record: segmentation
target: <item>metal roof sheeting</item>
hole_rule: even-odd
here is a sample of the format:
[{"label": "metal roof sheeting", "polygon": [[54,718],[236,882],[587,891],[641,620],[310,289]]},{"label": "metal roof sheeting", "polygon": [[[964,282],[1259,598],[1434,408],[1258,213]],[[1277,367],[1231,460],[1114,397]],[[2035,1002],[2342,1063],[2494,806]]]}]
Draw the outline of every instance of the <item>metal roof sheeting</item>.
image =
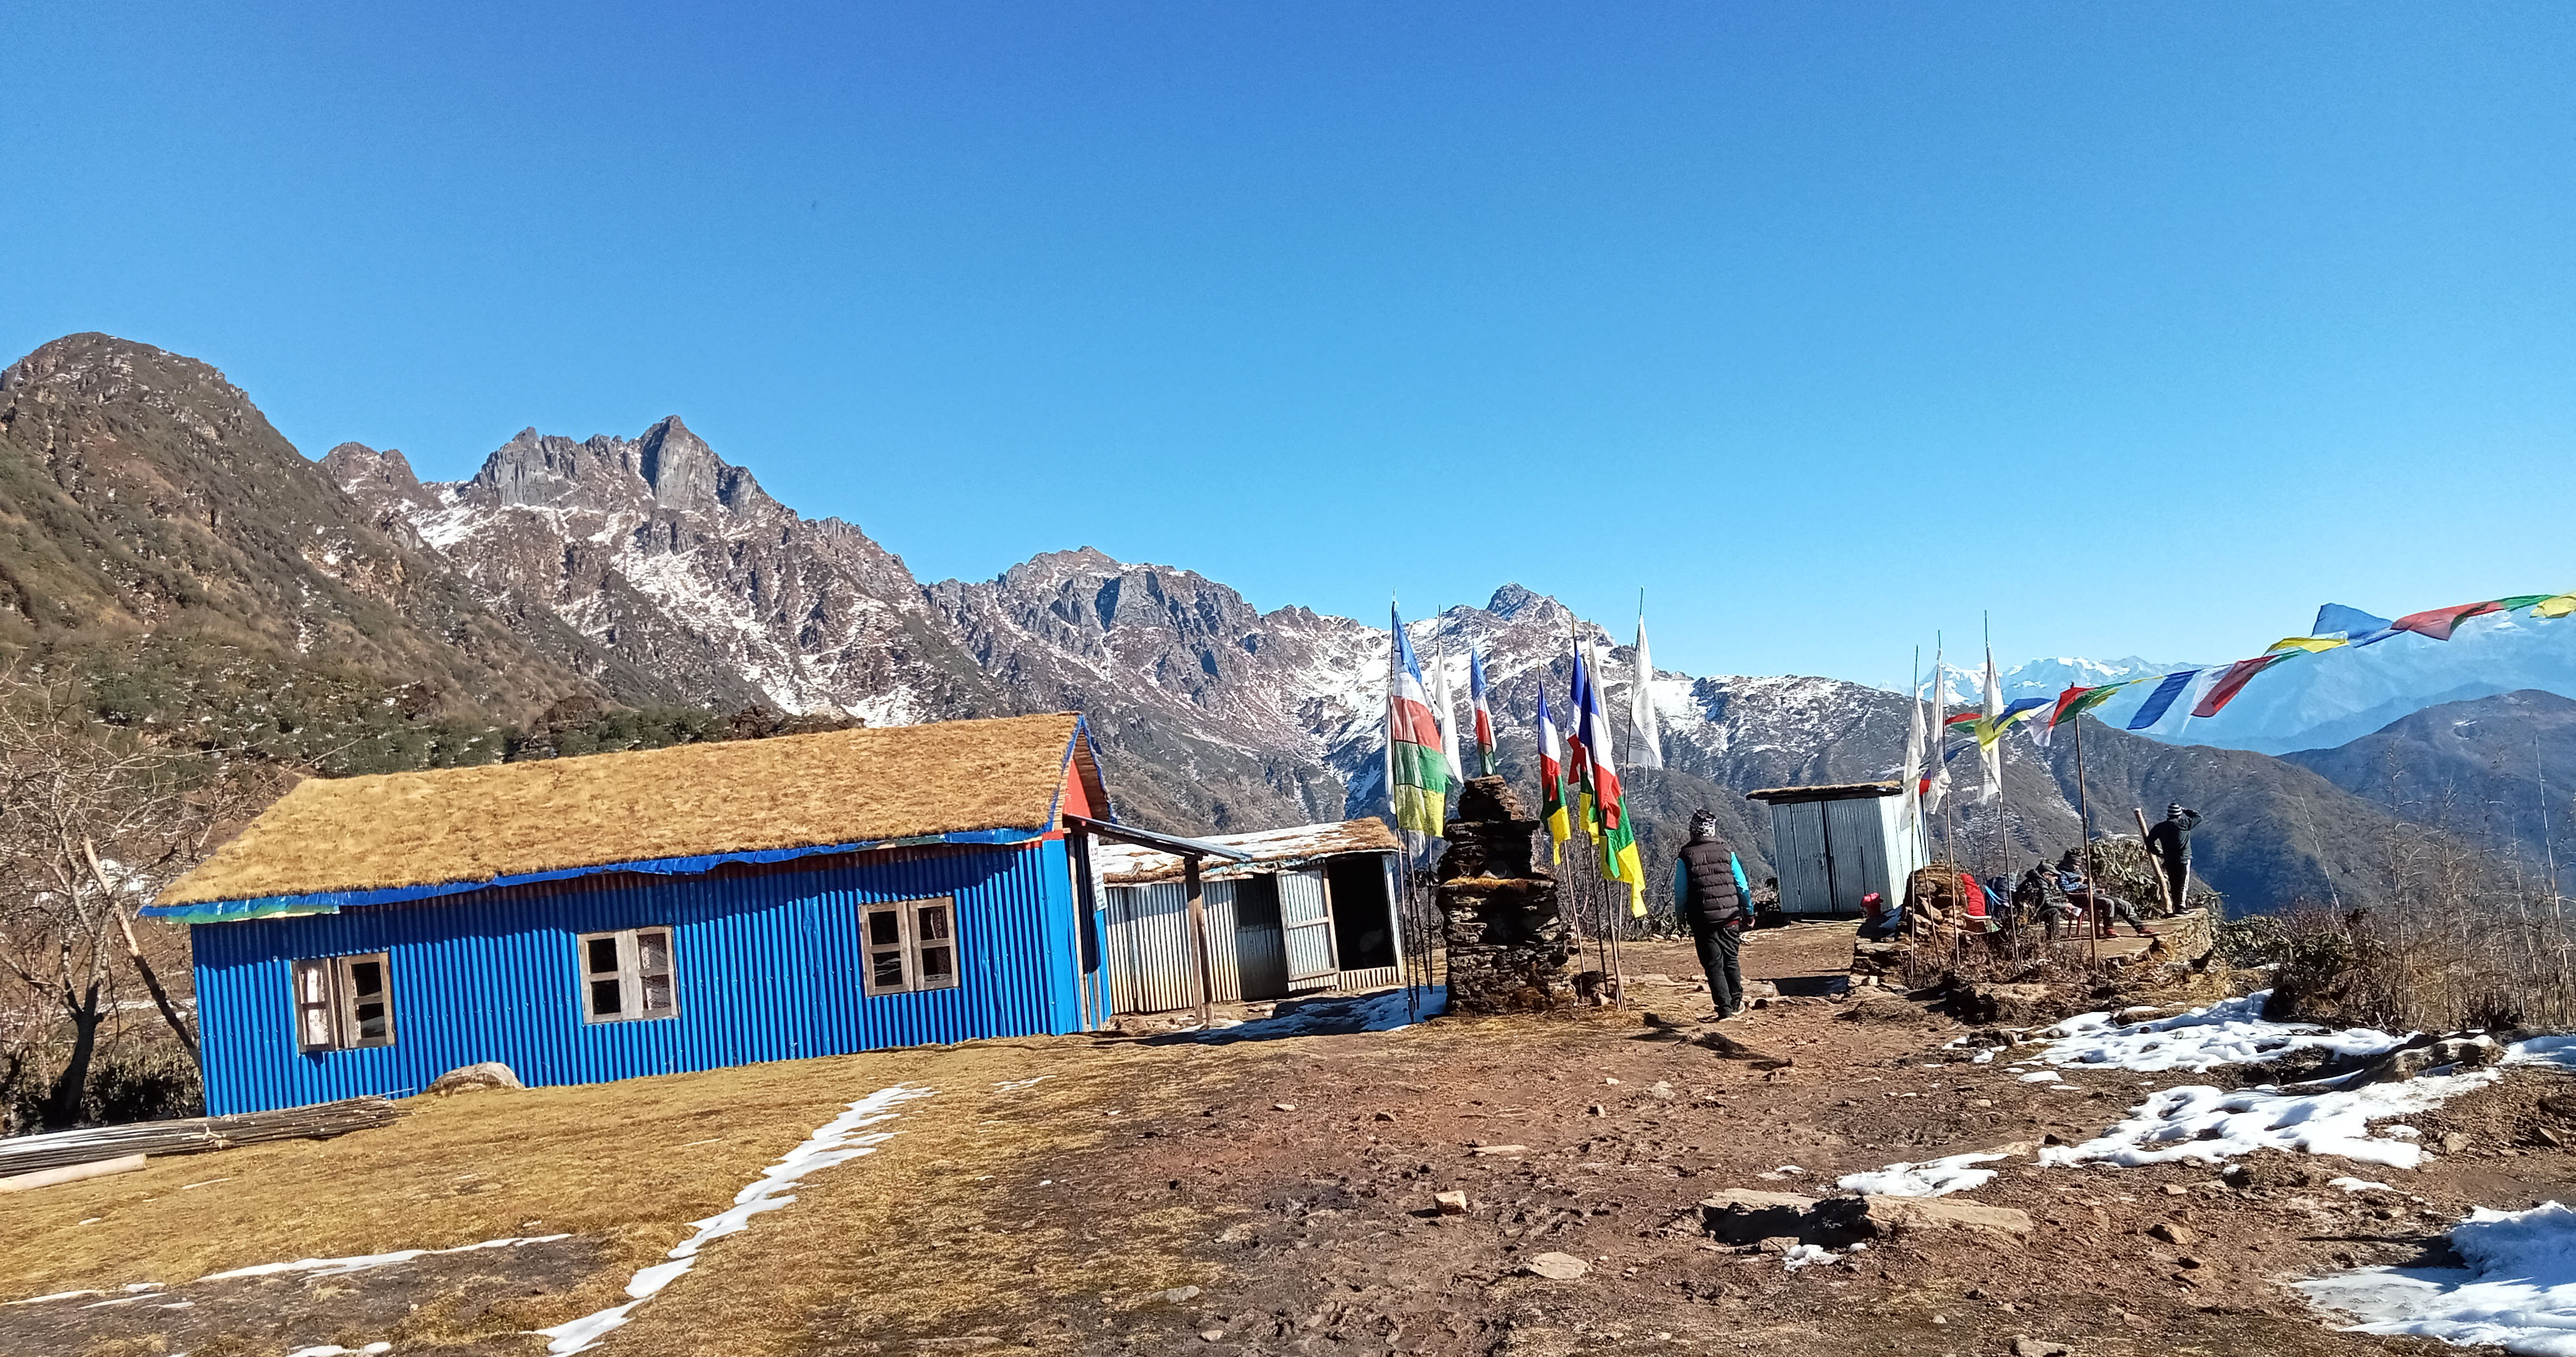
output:
[{"label": "metal roof sheeting", "polygon": [[[1202,880],[1234,879],[1258,872],[1353,852],[1401,852],[1401,844],[1382,820],[1371,818],[1314,824],[1238,835],[1203,836],[1200,842],[1246,855],[1246,861],[1202,864]],[[1126,845],[1105,843],[1094,848],[1093,858],[1106,884],[1129,885],[1181,879],[1183,863],[1178,856]]]}]

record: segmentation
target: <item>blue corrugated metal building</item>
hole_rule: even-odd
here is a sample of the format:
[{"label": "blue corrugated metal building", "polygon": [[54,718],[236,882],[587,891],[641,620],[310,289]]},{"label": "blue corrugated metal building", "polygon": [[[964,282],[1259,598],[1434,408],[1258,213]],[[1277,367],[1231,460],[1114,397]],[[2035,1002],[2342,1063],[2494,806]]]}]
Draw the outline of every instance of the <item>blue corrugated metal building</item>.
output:
[{"label": "blue corrugated metal building", "polygon": [[965,1039],[1074,1032],[1102,1024],[1110,1010],[1086,829],[1108,804],[1079,718],[1065,715],[953,722],[303,784],[146,912],[192,923],[208,1112],[222,1114],[421,1089],[447,1069],[502,1061],[529,1085],[568,1084]]}]

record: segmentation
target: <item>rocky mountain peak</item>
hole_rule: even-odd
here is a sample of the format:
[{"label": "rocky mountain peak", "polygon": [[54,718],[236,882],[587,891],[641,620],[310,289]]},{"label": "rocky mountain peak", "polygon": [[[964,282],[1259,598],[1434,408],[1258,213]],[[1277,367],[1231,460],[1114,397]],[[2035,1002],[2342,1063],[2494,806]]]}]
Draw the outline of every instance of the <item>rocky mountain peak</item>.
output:
[{"label": "rocky mountain peak", "polygon": [[683,512],[710,512],[719,508],[746,514],[779,507],[759,486],[747,470],[727,464],[675,414],[652,425],[635,443],[638,470],[658,505]]}]

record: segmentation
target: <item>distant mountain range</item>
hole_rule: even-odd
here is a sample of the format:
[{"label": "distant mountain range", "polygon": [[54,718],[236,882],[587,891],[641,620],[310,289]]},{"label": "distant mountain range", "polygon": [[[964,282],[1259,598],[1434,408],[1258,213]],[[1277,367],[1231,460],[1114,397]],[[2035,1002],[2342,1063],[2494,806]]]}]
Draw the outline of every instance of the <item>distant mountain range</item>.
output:
[{"label": "distant mountain range", "polygon": [[[1383,809],[1381,728],[1388,641],[1382,628],[1293,606],[1260,613],[1228,587],[1178,567],[1124,563],[1090,549],[1042,553],[990,580],[923,582],[854,523],[801,517],[672,417],[631,438],[518,434],[466,481],[421,483],[401,453],[342,443],[315,464],[286,444],[244,394],[203,363],[94,333],[55,341],[0,374],[0,650],[92,684],[108,717],[252,745],[329,772],[497,758],[522,732],[611,706],[672,714],[663,728],[752,707],[885,724],[1061,708],[1088,714],[1123,814],[1172,829],[1246,830]],[[2088,723],[2085,794],[2099,830],[2134,829],[2130,809],[2188,800],[2212,812],[2199,850],[2211,883],[2248,906],[2371,893],[2385,884],[2368,848],[2402,829],[2410,813],[2328,770],[2237,749],[2168,746]],[[1761,873],[1769,823],[1746,789],[1893,777],[1907,730],[1901,696],[1833,678],[1659,674],[1654,685],[1668,767],[1629,778],[1648,860],[1667,861],[1691,809],[1708,805]],[[1537,688],[1565,692],[1569,632],[1608,652],[1610,708],[1625,711],[1631,652],[1551,598],[1504,584],[1484,608],[1458,607],[1412,625],[1414,645],[1463,689],[1466,648],[1482,649],[1494,690],[1506,772],[1528,786]],[[2066,739],[2049,749],[2008,739],[2004,797],[1950,816],[1968,860],[1994,870],[2074,842],[2076,786]],[[2047,691],[2154,667],[2056,659],[2016,669],[2013,691]],[[2400,761],[2430,759],[2401,740]]]},{"label": "distant mountain range", "polygon": [[[2214,718],[2192,718],[2172,710],[2144,735],[2158,740],[2282,753],[2343,745],[2431,706],[2521,691],[2538,691],[2576,698],[2576,621],[2494,616],[2470,619],[2446,643],[2408,633],[2355,651],[2338,649],[2293,659],[2261,675]],[[1998,689],[2005,700],[2053,696],[2070,686],[2090,686],[2199,666],[2188,662],[2154,662],[2133,658],[2110,661],[2068,658],[2034,660],[1998,671]],[[1945,668],[1953,706],[1980,702],[1982,671],[1954,664]],[[2098,708],[2097,715],[2113,725],[2125,725],[2153,688],[2143,684]]]}]

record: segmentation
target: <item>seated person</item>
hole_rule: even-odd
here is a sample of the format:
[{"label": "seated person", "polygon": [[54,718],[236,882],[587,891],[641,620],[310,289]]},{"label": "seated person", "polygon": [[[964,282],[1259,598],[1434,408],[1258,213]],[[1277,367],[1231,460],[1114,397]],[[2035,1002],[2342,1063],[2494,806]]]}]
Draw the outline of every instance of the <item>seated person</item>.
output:
[{"label": "seated person", "polygon": [[[2111,928],[2119,922],[2127,922],[2141,937],[2153,935],[2132,904],[2124,900],[2099,891],[2081,872],[2078,865],[2078,851],[2070,848],[2058,863],[2057,885],[2073,908],[2091,914],[2095,937],[2109,936]],[[2056,936],[2052,927],[2051,938]]]}]

